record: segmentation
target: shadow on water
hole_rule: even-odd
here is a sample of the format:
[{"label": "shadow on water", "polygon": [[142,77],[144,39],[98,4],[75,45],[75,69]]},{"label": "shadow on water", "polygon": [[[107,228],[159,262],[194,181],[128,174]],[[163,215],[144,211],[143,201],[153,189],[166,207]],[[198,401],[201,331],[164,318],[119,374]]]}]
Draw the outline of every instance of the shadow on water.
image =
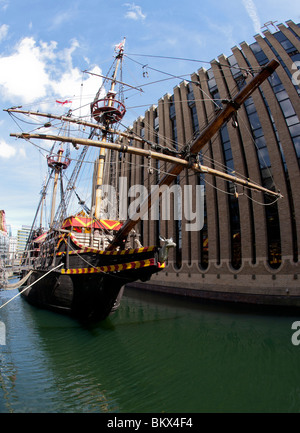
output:
[{"label": "shadow on water", "polygon": [[179,295],[173,294],[172,295],[161,292],[157,292],[149,290],[144,291],[131,287],[126,289],[126,296],[130,296],[131,298],[138,299],[155,304],[178,307],[187,308],[192,310],[221,313],[232,315],[249,314],[249,315],[283,317],[290,317],[295,318],[299,317],[299,308],[260,305],[256,304],[245,304],[234,302],[229,302],[219,301],[197,298],[191,298]]},{"label": "shadow on water", "polygon": [[[18,298],[1,311],[0,320],[6,323],[7,345],[0,347],[1,370],[0,393],[0,412],[153,412],[259,412],[298,411],[300,406],[300,349],[291,344],[291,325],[298,317],[243,307],[218,305],[127,288],[121,306],[116,313],[97,325],[83,325],[72,319],[46,311],[36,309]],[[12,294],[0,295],[9,298]]]}]

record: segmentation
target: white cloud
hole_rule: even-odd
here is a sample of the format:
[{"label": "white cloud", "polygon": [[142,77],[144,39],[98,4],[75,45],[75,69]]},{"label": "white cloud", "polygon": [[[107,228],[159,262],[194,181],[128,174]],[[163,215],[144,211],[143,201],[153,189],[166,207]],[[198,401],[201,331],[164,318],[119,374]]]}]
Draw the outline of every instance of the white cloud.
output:
[{"label": "white cloud", "polygon": [[54,17],[53,19],[53,23],[52,27],[55,28],[60,26],[66,22],[70,20],[70,11],[64,11],[66,12],[61,12]]},{"label": "white cloud", "polygon": [[16,155],[16,149],[12,146],[6,143],[5,141],[1,140],[0,141],[0,158],[3,158],[8,159]]},{"label": "white cloud", "polygon": [[[14,49],[11,55],[5,57],[0,55],[0,94],[4,100],[8,101],[13,104],[23,104],[30,103],[42,100],[54,101],[59,98],[71,98],[75,95],[81,95],[83,88],[85,95],[89,94],[93,98],[101,84],[101,79],[90,75],[83,77],[79,68],[73,66],[72,59],[72,55],[79,45],[76,39],[72,41],[71,46],[59,51],[56,42],[52,41],[48,43],[42,41],[38,43],[32,38],[27,37],[21,40]],[[91,71],[98,74],[102,71],[96,67]]]},{"label": "white cloud", "polygon": [[127,14],[126,12],[125,18],[127,18],[135,20],[143,20],[147,17],[146,16],[142,11],[141,7],[132,3],[128,3],[124,4],[128,9]]},{"label": "white cloud", "polygon": [[0,0],[0,5],[1,9],[5,11],[8,7],[9,3],[9,0]]},{"label": "white cloud", "polygon": [[46,96],[46,89],[49,84],[49,77],[46,69],[46,65],[45,61],[47,54],[51,55],[55,46],[37,46],[33,38],[24,38],[19,44],[12,55],[0,58],[0,91],[4,100],[20,98],[21,102],[28,102],[40,97]]},{"label": "white cloud", "polygon": [[13,145],[9,144],[4,140],[0,138],[0,160],[2,159],[7,160],[14,157],[17,158],[22,158],[22,162],[27,157],[25,148],[23,147],[23,143],[19,142],[17,146],[15,148]]},{"label": "white cloud", "polygon": [[4,24],[0,26],[0,42],[6,38],[8,32],[9,26],[5,24]]},{"label": "white cloud", "polygon": [[243,3],[249,16],[252,21],[254,28],[254,29],[256,33],[260,33],[261,29],[261,25],[256,6],[253,0],[243,0]]},{"label": "white cloud", "polygon": [[[55,14],[51,17],[52,21],[52,24],[50,28],[52,30],[56,29],[62,26],[71,22],[77,14],[78,11],[76,2],[71,2],[72,4],[73,5],[66,10],[60,10]],[[64,7],[65,3],[63,3]]]}]

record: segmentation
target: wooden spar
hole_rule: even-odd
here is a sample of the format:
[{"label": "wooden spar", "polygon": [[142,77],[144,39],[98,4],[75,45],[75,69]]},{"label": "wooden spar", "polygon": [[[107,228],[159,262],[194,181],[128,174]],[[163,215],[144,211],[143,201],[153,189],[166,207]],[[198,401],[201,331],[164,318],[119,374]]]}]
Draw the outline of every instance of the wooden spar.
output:
[{"label": "wooden spar", "polygon": [[145,143],[146,140],[132,134],[115,130],[111,128],[106,128],[105,126],[82,120],[65,116],[60,116],[49,113],[36,112],[32,111],[21,110],[21,109],[10,108],[3,111],[22,114],[33,115],[44,117],[49,119],[49,118],[57,120],[64,121],[93,128],[102,130],[107,132],[111,134],[115,134],[121,136],[130,140],[133,139],[139,142]]},{"label": "wooden spar", "polygon": [[[117,151],[124,152],[133,153],[144,156],[149,156],[158,159],[175,163],[168,173],[162,178],[157,186],[156,192],[162,186],[169,186],[185,167],[197,168],[197,171],[209,173],[240,184],[280,197],[280,194],[266,189],[257,185],[224,173],[206,167],[191,164],[186,160],[159,153],[117,144],[69,137],[63,137],[38,134],[10,134],[13,136],[26,139],[33,138],[37,138],[49,140],[57,140],[80,144],[113,149]],[[191,155],[197,155],[200,151],[211,139],[218,131],[225,122],[229,120],[232,116],[255,90],[272,74],[279,65],[276,60],[272,60],[235,96],[233,100],[228,102],[226,106],[220,111],[215,119],[210,123],[193,143],[190,147],[189,151]],[[158,197],[154,197],[150,194],[142,204],[141,204],[132,218],[127,220],[117,234],[107,250],[111,250],[121,244],[123,239],[127,236],[143,215],[150,209],[151,205]]]},{"label": "wooden spar", "polygon": [[[250,189],[255,189],[262,192],[267,193],[278,198],[283,198],[280,193],[270,190],[248,180],[237,177],[196,163],[190,164],[190,162],[184,159],[179,158],[164,154],[130,146],[117,144],[104,141],[98,141],[85,139],[61,136],[21,133],[13,133],[9,136],[25,139],[39,139],[55,141],[68,142],[75,144],[85,145],[95,147],[99,147],[121,152],[127,152],[127,153],[145,157],[149,157],[166,162],[173,163],[182,167],[182,168],[189,168],[196,172],[208,174],[225,179],[226,180],[246,187]],[[167,174],[174,180],[175,174]]]},{"label": "wooden spar", "polygon": [[276,192],[263,187],[257,184],[241,178],[225,173],[219,171],[202,165],[197,166],[199,167],[192,167],[193,170],[197,172],[208,174],[213,175],[211,176],[219,177],[223,179],[250,189],[253,189],[273,196],[279,199],[279,198],[283,198],[282,194],[280,192]]},{"label": "wooden spar", "polygon": [[54,141],[67,142],[74,144],[85,145],[93,147],[101,147],[121,152],[135,154],[140,156],[151,157],[155,159],[159,159],[163,160],[167,162],[172,162],[182,164],[185,166],[188,166],[188,161],[158,152],[148,150],[127,145],[120,144],[103,141],[99,141],[95,140],[78,138],[76,137],[60,136],[45,134],[23,133],[11,133],[10,136],[27,140],[32,139],[38,139]]}]

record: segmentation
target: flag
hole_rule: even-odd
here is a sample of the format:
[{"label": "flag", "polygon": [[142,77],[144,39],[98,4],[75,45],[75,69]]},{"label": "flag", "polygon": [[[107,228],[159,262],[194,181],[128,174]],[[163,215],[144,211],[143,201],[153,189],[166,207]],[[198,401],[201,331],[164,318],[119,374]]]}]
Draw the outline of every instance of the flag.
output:
[{"label": "flag", "polygon": [[72,103],[73,102],[69,100],[61,101],[56,100],[56,103],[62,104],[63,105],[68,103]]},{"label": "flag", "polygon": [[115,49],[116,53],[118,51],[120,51],[124,49],[125,42],[125,38],[122,42],[116,45],[115,44]]}]

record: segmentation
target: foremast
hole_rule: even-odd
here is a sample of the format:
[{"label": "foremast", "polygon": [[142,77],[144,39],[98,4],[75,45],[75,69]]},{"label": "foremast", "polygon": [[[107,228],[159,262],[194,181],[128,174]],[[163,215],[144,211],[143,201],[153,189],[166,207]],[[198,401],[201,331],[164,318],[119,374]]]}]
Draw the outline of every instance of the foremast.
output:
[{"label": "foremast", "polygon": [[63,157],[63,150],[62,145],[59,150],[57,155],[48,155],[47,160],[49,168],[52,168],[55,172],[54,178],[52,198],[51,209],[50,224],[50,228],[52,228],[54,223],[55,212],[56,202],[57,191],[59,176],[61,176],[62,172],[62,170],[64,170],[68,167],[70,163],[70,159],[66,157]]}]

